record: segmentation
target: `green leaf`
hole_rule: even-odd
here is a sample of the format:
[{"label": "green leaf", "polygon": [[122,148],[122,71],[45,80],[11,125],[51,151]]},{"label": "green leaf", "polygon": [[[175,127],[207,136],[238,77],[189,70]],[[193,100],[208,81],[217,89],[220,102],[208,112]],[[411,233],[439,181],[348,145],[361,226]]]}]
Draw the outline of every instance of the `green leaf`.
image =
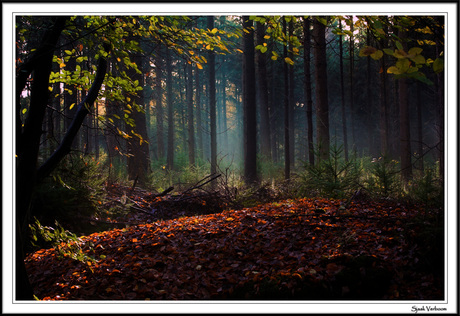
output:
[{"label": "green leaf", "polygon": [[263,46],[260,50],[261,53],[265,53],[267,51],[267,47],[265,46]]},{"label": "green leaf", "polygon": [[433,70],[435,73],[439,73],[443,71],[444,67],[444,64],[443,59],[437,58],[433,63]]},{"label": "green leaf", "polygon": [[78,57],[77,59],[76,57],[76,62],[79,63],[83,61],[84,59],[84,57]]},{"label": "green leaf", "polygon": [[401,42],[397,41],[395,43],[397,48],[400,50],[403,50],[403,44],[402,46]]},{"label": "green leaf", "polygon": [[416,55],[415,57],[411,58],[410,59],[416,63],[419,64],[425,64],[426,60],[425,59],[422,55]]},{"label": "green leaf", "polygon": [[376,52],[370,55],[372,59],[377,60],[381,59],[383,56],[383,52],[381,50],[377,50]]},{"label": "green leaf", "polygon": [[72,55],[72,51],[68,50],[65,50],[65,53],[68,55]]},{"label": "green leaf", "polygon": [[420,53],[424,50],[422,48],[418,47],[411,47],[413,48],[409,49],[408,54],[411,55],[415,55],[413,56],[417,55],[422,54]]},{"label": "green leaf", "polygon": [[327,26],[327,19],[319,17],[317,17],[317,20],[324,25]]},{"label": "green leaf", "polygon": [[387,73],[392,74],[401,74],[400,69],[395,66],[392,66],[387,69]]},{"label": "green leaf", "polygon": [[400,49],[396,50],[395,51],[393,56],[399,59],[401,59],[407,57],[407,53],[403,50],[398,50]]},{"label": "green leaf", "polygon": [[384,48],[383,51],[384,52],[389,55],[392,56],[394,56],[394,50],[386,48]]},{"label": "green leaf", "polygon": [[400,59],[396,62],[396,66],[400,71],[400,73],[406,73],[409,69],[411,62],[407,59]]}]

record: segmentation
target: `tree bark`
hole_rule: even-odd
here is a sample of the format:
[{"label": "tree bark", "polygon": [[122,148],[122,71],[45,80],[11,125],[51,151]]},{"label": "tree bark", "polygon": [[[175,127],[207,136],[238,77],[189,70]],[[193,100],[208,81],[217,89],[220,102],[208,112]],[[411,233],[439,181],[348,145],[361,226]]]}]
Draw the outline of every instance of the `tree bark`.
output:
[{"label": "tree bark", "polygon": [[[408,85],[408,79],[403,78],[398,79],[399,89],[399,104],[400,126],[400,148],[401,166],[401,170],[402,180],[407,184],[412,176],[411,149],[410,124],[409,106]],[[398,34],[400,38],[405,38],[405,31],[399,30]],[[406,43],[403,43],[403,48],[407,51]]]},{"label": "tree bark", "polygon": [[[214,51],[210,50],[208,58],[208,83],[207,90],[209,87],[208,97],[210,116],[210,156],[211,164],[210,168],[211,174],[215,174],[217,171],[217,142],[216,101],[216,89],[215,82],[216,84],[215,71],[215,55]],[[207,16],[207,26],[210,31],[214,29],[214,16]],[[211,185],[213,188],[216,186],[216,182],[212,180]]]},{"label": "tree bark", "polygon": [[[285,167],[284,169],[285,173],[284,175],[286,180],[290,179],[290,169],[291,165],[290,148],[291,143],[290,140],[291,133],[290,132],[290,113],[291,111],[289,101],[289,78],[288,65],[286,61],[283,62],[284,86],[284,159]],[[287,22],[283,17],[283,32],[287,37]],[[287,50],[287,44],[285,44],[283,49],[283,53],[284,59],[288,57]]]},{"label": "tree bark", "polygon": [[[131,132],[133,137],[128,140],[128,153],[130,154],[128,157],[128,176],[130,180],[135,180],[135,178],[140,185],[146,184],[148,175],[150,172],[150,158],[148,137],[146,123],[144,96],[144,73],[143,56],[138,53],[130,55],[131,60],[136,64],[141,73],[137,73],[131,66],[127,71],[128,75],[133,81],[137,81],[139,86],[143,88],[143,89],[131,94],[126,95],[132,100],[127,104],[131,106],[127,108],[131,113],[128,115],[133,119],[134,125],[131,131],[127,131],[127,133]],[[140,39],[132,38],[136,40]]]},{"label": "tree bark", "polygon": [[256,102],[255,62],[254,41],[254,35],[253,22],[249,18],[249,16],[243,16],[243,42],[244,46],[243,73],[243,96],[244,133],[244,176],[247,184],[254,184],[257,180],[257,137]]},{"label": "tree bark", "polygon": [[202,86],[200,82],[200,73],[197,67],[195,70],[195,80],[196,92],[195,96],[196,96],[195,100],[196,106],[196,123],[197,141],[198,157],[201,159],[205,158],[204,157],[203,139],[202,124],[202,109],[201,100]]},{"label": "tree bark", "polygon": [[317,145],[319,148],[319,158],[324,160],[329,158],[329,144],[330,140],[329,127],[329,111],[328,98],[327,75],[326,46],[325,35],[325,26],[315,18],[313,24],[313,35],[315,42],[314,50],[315,70],[316,92],[316,114],[317,136]]},{"label": "tree bark", "polygon": [[187,124],[188,136],[188,146],[189,164],[193,166],[195,165],[195,143],[194,120],[193,96],[193,78],[192,65],[187,63],[186,68],[187,66],[187,84],[186,91],[187,113],[187,118],[188,126]]},{"label": "tree bark", "polygon": [[[261,53],[259,49],[257,56],[257,69],[259,84],[259,93],[260,99],[259,103],[260,115],[260,141],[261,153],[264,160],[271,160],[271,151],[270,130],[269,107],[268,89],[266,60],[267,54],[265,53]],[[265,27],[261,22],[257,22],[257,44],[262,46],[265,42],[264,35],[265,37]]]},{"label": "tree bark", "polygon": [[174,108],[172,88],[172,64],[170,52],[169,48],[166,48],[166,81],[168,116],[168,131],[167,154],[167,170],[174,170]]},{"label": "tree bark", "polygon": [[162,160],[165,156],[164,133],[164,119],[163,98],[162,79],[163,65],[163,61],[161,55],[161,51],[162,47],[159,46],[155,60],[155,91],[156,109],[157,131],[157,151],[158,159]]},{"label": "tree bark", "polygon": [[[342,120],[343,143],[343,144],[345,160],[348,161],[348,143],[347,122],[346,118],[345,99],[345,89],[344,82],[343,59],[343,38],[341,34],[339,42],[340,60],[340,76],[341,94],[341,98]],[[341,20],[339,20],[340,29],[342,32],[342,27]]]},{"label": "tree bark", "polygon": [[308,160],[310,165],[314,165],[314,155],[313,132],[313,102],[312,98],[311,75],[311,63],[310,59],[311,51],[311,36],[310,27],[311,23],[310,18],[304,18],[304,68],[305,84],[304,89],[306,110],[307,128],[308,150]]}]

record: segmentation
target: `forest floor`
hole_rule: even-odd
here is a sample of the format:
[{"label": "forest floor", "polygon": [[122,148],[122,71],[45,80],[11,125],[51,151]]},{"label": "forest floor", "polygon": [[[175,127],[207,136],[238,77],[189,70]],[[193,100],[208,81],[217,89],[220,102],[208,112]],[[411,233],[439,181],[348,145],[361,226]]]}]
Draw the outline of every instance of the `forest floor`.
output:
[{"label": "forest floor", "polygon": [[[123,226],[81,236],[78,246],[88,259],[73,260],[69,254],[60,256],[56,248],[42,249],[28,255],[26,259],[26,267],[37,298],[42,300],[442,300],[444,296],[444,279],[443,230],[421,206],[404,204],[387,200],[356,199],[344,207],[344,201],[318,198],[291,199],[265,203],[256,206],[229,210],[226,201],[215,196],[190,194],[160,195],[136,190],[129,194],[121,187],[115,186],[110,189],[108,203],[128,205],[130,212],[116,219],[106,219],[100,223],[114,221]],[[62,243],[60,247],[65,250],[70,245]]]}]

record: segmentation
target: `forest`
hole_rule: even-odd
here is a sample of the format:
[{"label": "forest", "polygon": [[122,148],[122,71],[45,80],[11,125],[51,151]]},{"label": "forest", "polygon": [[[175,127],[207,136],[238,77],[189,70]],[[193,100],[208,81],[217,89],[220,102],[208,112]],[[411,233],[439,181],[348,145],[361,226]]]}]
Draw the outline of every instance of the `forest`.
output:
[{"label": "forest", "polygon": [[265,16],[199,15],[98,16],[24,15],[15,16],[15,70],[14,111],[16,196],[15,205],[15,296],[17,300],[372,300],[441,300],[445,298],[444,179],[445,170],[444,77],[445,21],[442,15]]}]

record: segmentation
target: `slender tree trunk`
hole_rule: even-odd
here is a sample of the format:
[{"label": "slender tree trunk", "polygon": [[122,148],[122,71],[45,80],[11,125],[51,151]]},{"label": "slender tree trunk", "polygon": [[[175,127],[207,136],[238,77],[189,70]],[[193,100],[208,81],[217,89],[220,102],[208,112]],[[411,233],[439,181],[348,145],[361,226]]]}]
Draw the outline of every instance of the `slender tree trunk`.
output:
[{"label": "slender tree trunk", "polygon": [[423,149],[423,131],[422,112],[421,89],[421,83],[417,81],[416,86],[416,98],[417,120],[417,136],[418,140],[417,149],[417,155],[418,161],[417,166],[420,171],[421,171],[422,175],[424,171],[423,154],[424,156]]},{"label": "slender tree trunk", "polygon": [[[289,139],[290,143],[289,146],[290,154],[289,152],[290,162],[290,169],[293,169],[295,166],[295,124],[294,115],[295,111],[294,92],[295,87],[294,72],[294,66],[290,64],[288,65],[289,89],[288,95],[289,99]],[[289,38],[292,38],[293,34],[294,26],[293,19],[292,17],[288,24],[289,30]],[[293,46],[292,42],[289,46],[288,57],[294,62]]]},{"label": "slender tree trunk", "polygon": [[202,128],[203,130],[202,121],[202,107],[201,100],[202,86],[200,82],[200,72],[197,67],[195,70],[195,74],[196,98],[196,123],[197,141],[198,157],[201,159],[205,158],[204,157],[203,138],[203,133]]},{"label": "slender tree trunk", "polygon": [[317,144],[319,148],[319,155],[320,159],[324,160],[329,158],[329,144],[330,140],[329,129],[329,110],[328,99],[327,76],[326,46],[325,33],[325,26],[315,18],[313,25],[313,35],[315,42],[314,50],[315,70],[316,92],[316,114],[317,136]]},{"label": "slender tree trunk", "polygon": [[254,35],[253,22],[249,18],[249,16],[243,16],[243,40],[244,48],[243,71],[243,105],[244,109],[243,113],[244,117],[244,137],[245,141],[244,146],[244,175],[246,183],[251,184],[257,181],[257,147],[256,149],[257,143],[256,137],[257,133],[256,108],[256,93],[255,68]]},{"label": "slender tree trunk", "polygon": [[[355,134],[354,103],[354,36],[350,34],[349,49],[349,55],[350,59],[349,68],[350,92],[350,102],[351,124],[351,130],[352,148],[353,154],[356,154],[356,149],[357,151],[356,144]],[[351,16],[351,21],[350,30],[353,35],[354,29],[354,25],[353,16]]]},{"label": "slender tree trunk", "polygon": [[163,97],[162,79],[163,67],[163,60],[161,56],[162,47],[161,44],[158,48],[157,54],[155,58],[155,95],[156,105],[155,103],[157,126],[157,151],[158,159],[161,160],[165,157],[164,132],[164,120]]},{"label": "slender tree trunk", "polygon": [[311,53],[311,38],[310,25],[311,23],[310,18],[304,18],[304,34],[305,38],[304,43],[304,67],[305,85],[304,89],[306,110],[307,130],[308,150],[308,160],[310,165],[314,165],[314,154],[313,131],[313,102],[312,97],[311,74],[311,63],[310,59]]},{"label": "slender tree trunk", "polygon": [[193,96],[193,78],[192,65],[187,63],[187,82],[186,93],[188,124],[188,143],[189,165],[195,165],[195,143],[194,120]]},{"label": "slender tree trunk", "polygon": [[[285,180],[290,179],[290,173],[291,161],[290,152],[291,154],[290,147],[290,113],[291,111],[289,101],[290,101],[289,96],[289,77],[288,66],[287,62],[283,62],[284,84],[284,145],[285,175]],[[287,22],[283,17],[283,33],[287,35]],[[284,58],[288,58],[287,49],[287,45],[284,45],[283,54]]]},{"label": "slender tree trunk", "polygon": [[[343,38],[344,37],[340,36],[339,44],[340,58],[340,73],[341,95],[341,101],[342,117],[342,121],[343,143],[345,160],[348,161],[348,143],[347,122],[346,118],[345,99],[345,89],[344,82],[343,59]],[[339,20],[340,30],[342,30],[342,27],[341,20]]]},{"label": "slender tree trunk", "polygon": [[[437,122],[439,142],[439,176],[442,181],[444,178],[444,170],[445,166],[444,153],[445,146],[444,141],[444,71],[436,75],[437,86],[436,95],[436,103],[438,122]],[[443,50],[440,42],[436,40],[436,55],[438,58]],[[443,17],[439,17],[438,19],[443,19]],[[443,25],[443,21],[441,21],[441,25]]]},{"label": "slender tree trunk", "polygon": [[[211,174],[215,174],[217,171],[217,142],[216,109],[216,102],[215,69],[215,56],[214,51],[209,51],[208,62],[209,79],[209,83],[207,88],[209,88],[208,96],[209,100],[210,120],[210,136],[211,146],[210,144],[211,152]],[[209,30],[214,29],[214,16],[208,16],[207,21],[207,26]],[[215,181],[211,182],[211,187],[215,187],[216,185]]]},{"label": "slender tree trunk", "polygon": [[[402,180],[407,184],[412,176],[411,149],[410,124],[409,106],[408,85],[408,79],[404,78],[398,79],[399,87],[399,103],[400,125],[400,148],[401,166],[401,170]],[[400,30],[398,34],[400,38],[405,38],[405,32]],[[405,42],[403,46],[406,52],[407,50]]]},{"label": "slender tree trunk", "polygon": [[[386,58],[385,53],[380,61],[380,124],[380,147],[381,155],[385,157],[389,154],[389,129],[388,122],[389,124],[388,115],[388,109],[387,86],[387,75],[386,62]],[[387,47],[388,41],[385,39],[381,41],[382,49]],[[384,32],[387,33],[387,28],[388,27],[384,26]]]},{"label": "slender tree trunk", "polygon": [[166,81],[168,116],[168,132],[167,155],[167,170],[174,170],[174,110],[173,105],[174,107],[172,88],[172,64],[170,52],[169,48],[166,48]]},{"label": "slender tree trunk", "polygon": [[[267,160],[271,160],[271,152],[270,129],[269,106],[267,69],[266,65],[266,61],[267,53],[261,53],[259,49],[257,56],[257,66],[259,85],[259,93],[260,99],[259,103],[260,115],[260,142],[261,152],[263,159]],[[264,35],[265,37],[265,26],[261,22],[257,22],[257,44],[262,46],[265,42]]]}]

